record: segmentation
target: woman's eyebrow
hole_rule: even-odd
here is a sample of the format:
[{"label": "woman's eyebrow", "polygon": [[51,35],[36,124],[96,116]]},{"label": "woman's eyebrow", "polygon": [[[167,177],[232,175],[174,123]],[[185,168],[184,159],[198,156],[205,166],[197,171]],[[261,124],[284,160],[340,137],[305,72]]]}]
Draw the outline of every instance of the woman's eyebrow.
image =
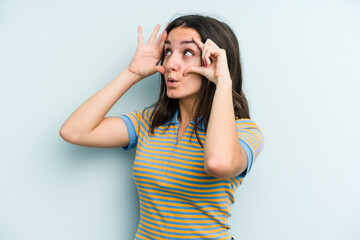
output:
[{"label": "woman's eyebrow", "polygon": [[194,43],[194,44],[196,43],[192,40],[188,40],[190,41],[183,41],[179,44],[187,44]]},{"label": "woman's eyebrow", "polygon": [[[192,43],[197,44],[192,40],[186,40],[188,41],[183,41],[179,43],[181,44],[191,44]],[[171,43],[168,39],[167,41],[166,39],[165,44],[170,44],[171,46]]]}]

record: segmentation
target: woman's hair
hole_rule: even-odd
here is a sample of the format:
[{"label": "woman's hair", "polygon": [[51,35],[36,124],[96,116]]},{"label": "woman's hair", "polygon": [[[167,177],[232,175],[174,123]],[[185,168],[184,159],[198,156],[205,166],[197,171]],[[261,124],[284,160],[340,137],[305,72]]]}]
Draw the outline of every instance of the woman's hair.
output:
[{"label": "woman's hair", "polygon": [[[238,41],[234,33],[227,24],[211,17],[199,15],[187,15],[176,18],[166,28],[168,35],[176,27],[191,28],[197,31],[201,37],[201,41],[204,42],[208,39],[210,39],[220,48],[224,49],[226,53],[229,70],[232,81],[232,94],[235,116],[239,118],[250,118],[248,104],[242,89],[242,77],[239,47]],[[195,101],[194,108],[194,116],[195,134],[200,144],[202,145],[199,138],[198,131],[199,118],[204,117],[199,120],[204,122],[205,131],[206,131],[211,110],[214,95],[216,88],[215,84],[203,77],[200,91]],[[152,133],[154,132],[154,128],[164,124],[173,118],[176,112],[179,107],[178,103],[178,99],[169,98],[166,93],[167,91],[164,76],[161,74],[161,86],[158,101],[153,105],[154,109],[152,116],[153,120],[151,124],[150,131]],[[164,57],[164,52],[163,52],[160,63],[162,64]]]}]

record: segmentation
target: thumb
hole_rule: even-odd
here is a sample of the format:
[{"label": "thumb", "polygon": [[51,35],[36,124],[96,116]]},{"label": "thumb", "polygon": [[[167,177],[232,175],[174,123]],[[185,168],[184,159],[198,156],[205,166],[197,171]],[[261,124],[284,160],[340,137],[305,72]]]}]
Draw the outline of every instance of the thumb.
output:
[{"label": "thumb", "polygon": [[205,76],[204,73],[204,68],[202,67],[196,67],[190,66],[186,68],[183,73],[184,77],[191,73],[199,74],[203,76]]},{"label": "thumb", "polygon": [[165,75],[165,68],[163,66],[159,65],[155,67],[155,69],[156,71],[161,73],[161,74]]}]

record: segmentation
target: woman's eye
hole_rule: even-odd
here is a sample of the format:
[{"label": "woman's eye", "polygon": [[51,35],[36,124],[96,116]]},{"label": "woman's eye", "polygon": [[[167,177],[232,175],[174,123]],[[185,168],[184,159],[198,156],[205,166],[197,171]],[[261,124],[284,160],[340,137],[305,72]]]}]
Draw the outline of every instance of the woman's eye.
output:
[{"label": "woman's eye", "polygon": [[184,55],[187,56],[193,56],[194,55],[192,51],[190,50],[185,50]]},{"label": "woman's eye", "polygon": [[165,49],[165,55],[167,56],[171,54],[171,50],[169,49]]}]

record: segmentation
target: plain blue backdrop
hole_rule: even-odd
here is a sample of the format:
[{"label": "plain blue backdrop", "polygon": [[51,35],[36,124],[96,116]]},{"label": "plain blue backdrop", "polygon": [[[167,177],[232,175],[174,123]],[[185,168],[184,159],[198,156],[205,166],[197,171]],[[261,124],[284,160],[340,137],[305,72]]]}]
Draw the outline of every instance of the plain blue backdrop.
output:
[{"label": "plain blue backdrop", "polygon": [[[119,149],[97,149],[71,145],[60,138],[58,132],[63,122],[79,105],[114,78],[129,64],[137,44],[137,26],[142,24],[146,40],[157,22],[164,25],[178,14],[201,13],[219,17],[233,28],[239,39],[244,75],[244,89],[250,104],[252,119],[259,124],[265,135],[265,147],[236,195],[236,202],[232,209],[231,232],[237,240],[322,239],[332,240],[360,239],[360,182],[359,178],[360,160],[358,153],[360,127],[359,98],[360,78],[360,2],[355,0],[304,0],[178,1],[152,1],[34,0],[30,1],[1,0],[0,8],[0,240],[107,240],[132,239],[136,230],[139,215],[137,194],[131,172],[134,151],[126,153]],[[136,85],[115,105],[108,116],[120,115],[152,104],[157,98],[160,76],[156,74]]]}]

